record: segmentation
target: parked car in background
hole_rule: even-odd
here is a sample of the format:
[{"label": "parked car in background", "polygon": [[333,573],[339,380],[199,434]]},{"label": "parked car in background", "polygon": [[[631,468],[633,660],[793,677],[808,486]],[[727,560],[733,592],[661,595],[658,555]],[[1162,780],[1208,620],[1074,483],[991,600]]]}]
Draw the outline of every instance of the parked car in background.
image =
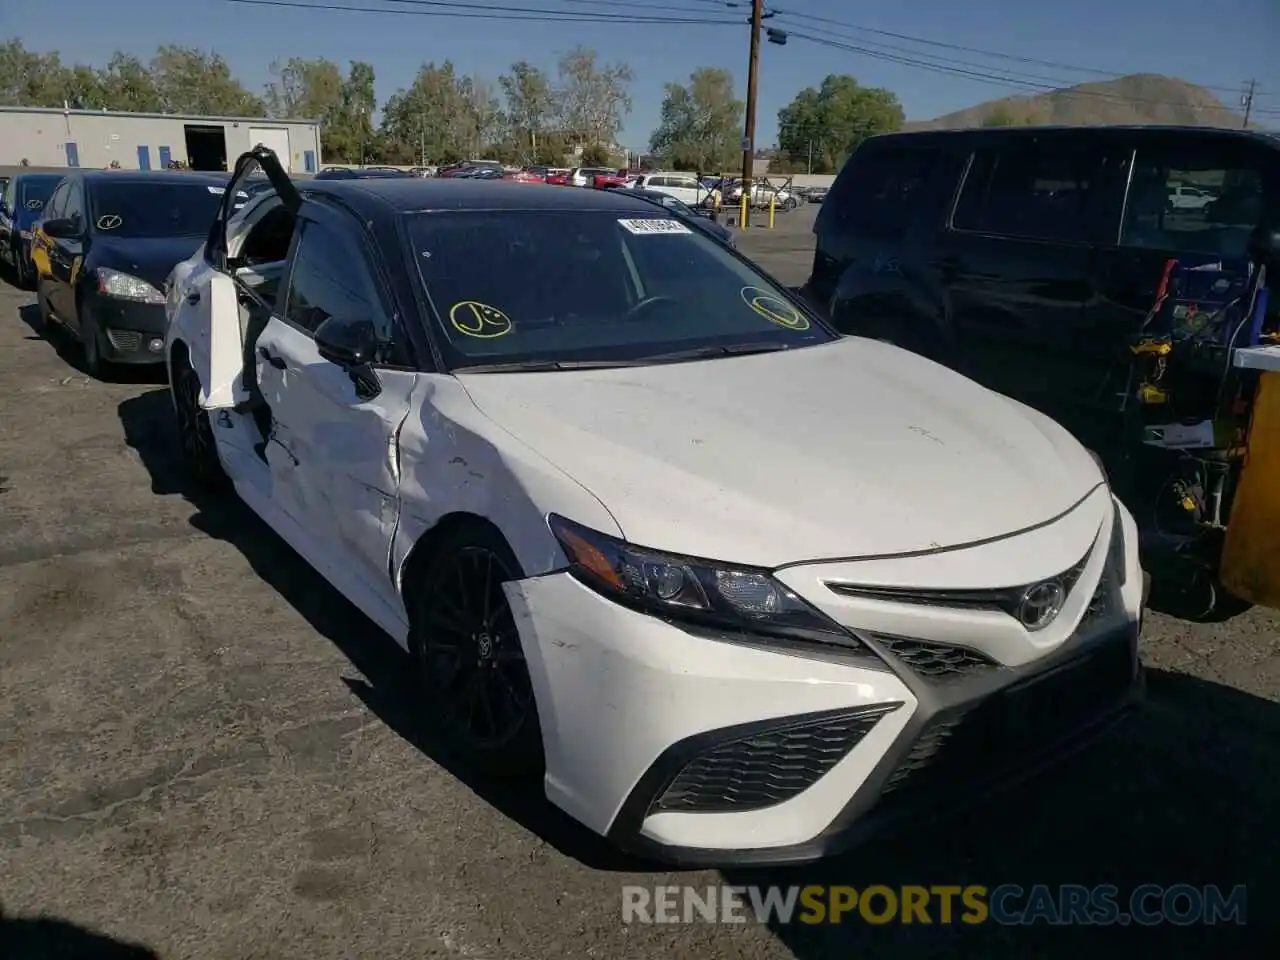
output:
[{"label": "parked car in background", "polygon": [[501,183],[416,181],[310,182],[299,191],[264,150],[243,156],[236,167],[271,163],[281,218],[295,224],[282,283],[269,302],[242,280],[243,217],[225,208],[211,228],[210,255],[190,264],[170,297],[167,355],[182,456],[195,482],[232,489],[272,529],[410,654],[405,676],[422,690],[411,702],[470,767],[494,776],[532,776],[551,802],[601,837],[654,858],[719,865],[811,859],[833,853],[880,825],[961,806],[1065,753],[1140,698],[1142,676],[1137,647],[1141,581],[1133,523],[1088,452],[1047,418],[903,349],[837,334],[750,261],[627,190],[532,191]]},{"label": "parked car in background", "polygon": [[1201,188],[1188,185],[1179,184],[1175,186],[1170,186],[1168,193],[1168,205],[1171,210],[1201,210],[1215,198],[1213,194]]},{"label": "parked car in background", "polygon": [[659,172],[641,174],[634,182],[634,188],[655,191],[671,196],[690,206],[698,206],[705,200],[709,192],[693,175]]},{"label": "parked car in background", "polygon": [[450,179],[460,177],[491,176],[495,175],[500,178],[506,171],[500,162],[493,160],[466,160],[441,169],[437,172],[436,177]]},{"label": "parked car in background", "polygon": [[[187,172],[84,171],[67,173],[55,189],[34,232],[32,258],[36,271],[37,301],[43,324],[65,328],[81,342],[86,372],[100,376],[108,363],[162,363],[166,295],[162,287],[172,268],[200,246],[229,186],[226,179]],[[237,187],[236,195],[226,200],[233,207],[250,199],[248,191]]]},{"label": "parked car in background", "polygon": [[568,181],[568,177],[571,171],[565,168],[550,168],[547,173],[545,180],[547,184],[556,185],[567,185]]},{"label": "parked car in background", "polygon": [[546,180],[544,175],[540,175],[528,170],[523,170],[504,174],[501,179],[514,182],[537,184],[545,184]]},{"label": "parked car in background", "polygon": [[829,187],[825,186],[813,186],[806,188],[804,198],[807,203],[822,204],[826,199],[829,192]]},{"label": "parked car in background", "polygon": [[[767,179],[752,181],[749,202],[751,206],[761,208],[769,206],[771,202],[777,209],[790,210],[794,209],[799,205],[799,201],[790,190],[782,186],[770,183]],[[740,204],[743,194],[743,183],[738,179],[728,192],[725,202],[732,204]]]},{"label": "parked car in background", "polygon": [[11,267],[18,285],[25,289],[35,283],[35,271],[31,259],[31,247],[34,225],[43,215],[45,205],[64,176],[59,172],[19,172],[10,179],[0,199],[0,255]]},{"label": "parked car in background", "polygon": [[617,177],[617,170],[613,168],[591,167],[572,168],[566,179],[567,185],[579,187],[590,187],[594,185],[594,178],[598,176]]}]

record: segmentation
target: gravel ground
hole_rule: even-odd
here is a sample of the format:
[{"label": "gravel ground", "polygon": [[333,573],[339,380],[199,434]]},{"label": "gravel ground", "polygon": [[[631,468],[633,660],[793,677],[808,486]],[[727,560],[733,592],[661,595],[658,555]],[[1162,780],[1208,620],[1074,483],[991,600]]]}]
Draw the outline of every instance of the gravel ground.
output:
[{"label": "gravel ground", "polygon": [[[1076,957],[1083,948],[1132,955],[1134,930],[913,926],[623,925],[620,887],[629,883],[1037,884],[1249,884],[1250,926],[1145,929],[1145,943],[1177,956],[1258,957],[1277,884],[1280,618],[1260,609],[1216,624],[1191,624],[1152,613],[1142,639],[1150,672],[1147,708],[1090,752],[957,822],[918,830],[814,867],[781,871],[673,872],[616,856],[546,806],[535,791],[479,781],[418,731],[398,650],[241,507],[192,497],[176,466],[167,396],[159,380],[91,381],[40,330],[30,295],[6,287],[0,293],[0,900],[0,941],[20,960],[109,947],[120,952],[71,954],[179,958],[563,958]],[[803,210],[744,237],[742,245],[787,283],[803,281],[811,253]]]}]

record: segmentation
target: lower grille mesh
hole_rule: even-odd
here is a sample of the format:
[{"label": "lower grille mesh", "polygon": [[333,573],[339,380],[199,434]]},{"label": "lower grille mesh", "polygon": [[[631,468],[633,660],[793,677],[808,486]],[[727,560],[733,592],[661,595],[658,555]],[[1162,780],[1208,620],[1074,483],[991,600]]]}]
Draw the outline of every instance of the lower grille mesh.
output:
[{"label": "lower grille mesh", "polygon": [[780,726],[740,739],[718,744],[687,763],[653,805],[653,811],[720,812],[759,809],[780,803],[806,790],[844,758],[871,730],[881,718],[902,705],[892,702],[870,709],[793,723],[780,722]]},{"label": "lower grille mesh", "polygon": [[911,752],[901,762],[882,786],[882,795],[893,796],[922,789],[976,780],[1063,740],[1107,713],[1124,698],[1133,681],[1137,664],[1128,634],[1109,639],[1093,651],[1045,675],[1020,685],[999,691],[961,714],[936,721],[921,734]]}]

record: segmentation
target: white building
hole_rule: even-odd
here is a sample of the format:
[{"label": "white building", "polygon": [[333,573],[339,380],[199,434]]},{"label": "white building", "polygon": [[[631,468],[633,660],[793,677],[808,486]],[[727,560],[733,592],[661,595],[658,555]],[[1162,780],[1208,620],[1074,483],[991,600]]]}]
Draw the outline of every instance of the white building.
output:
[{"label": "white building", "polygon": [[316,121],[228,117],[213,117],[0,106],[0,166],[18,166],[24,158],[32,167],[109,167],[114,160],[124,169],[164,169],[172,161],[181,161],[195,170],[227,170],[240,154],[261,143],[272,149],[292,173],[315,173],[322,166],[319,125]]}]

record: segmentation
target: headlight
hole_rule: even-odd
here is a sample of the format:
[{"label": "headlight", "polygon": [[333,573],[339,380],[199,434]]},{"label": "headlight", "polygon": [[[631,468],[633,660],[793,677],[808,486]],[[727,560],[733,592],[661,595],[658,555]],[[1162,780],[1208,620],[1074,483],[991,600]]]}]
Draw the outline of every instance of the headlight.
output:
[{"label": "headlight", "polygon": [[610,599],[667,619],[678,619],[735,632],[828,643],[869,651],[854,638],[763,570],[738,567],[638,547],[552,514],[547,518],[551,529],[570,561],[570,572],[581,582]]},{"label": "headlight", "polygon": [[137,277],[107,268],[98,268],[96,272],[99,292],[107,296],[152,304],[163,304],[167,301],[165,295],[151,284]]}]

